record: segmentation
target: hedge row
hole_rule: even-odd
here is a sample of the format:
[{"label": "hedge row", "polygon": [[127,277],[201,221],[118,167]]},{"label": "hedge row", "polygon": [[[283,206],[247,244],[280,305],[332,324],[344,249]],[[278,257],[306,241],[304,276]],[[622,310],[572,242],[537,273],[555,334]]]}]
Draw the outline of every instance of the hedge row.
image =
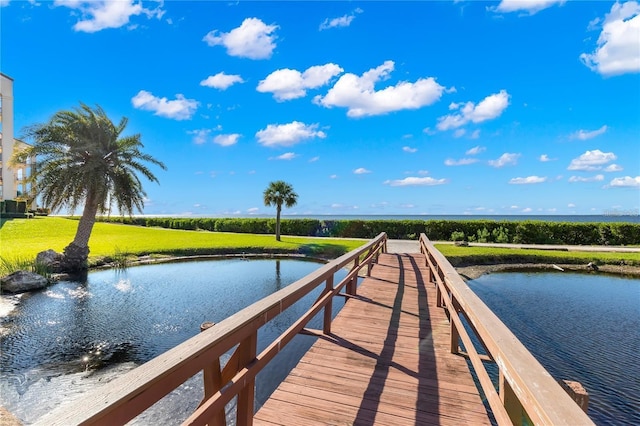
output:
[{"label": "hedge row", "polygon": [[[281,224],[281,231],[283,235],[337,237],[370,239],[384,231],[391,239],[417,239],[422,231],[432,240],[437,241],[464,240],[468,241],[531,244],[607,245],[640,245],[640,223],[608,222],[556,222],[534,221],[448,220],[329,220],[303,219],[282,219]],[[178,218],[156,217],[102,217],[99,221],[175,229],[241,233],[270,234],[275,233],[275,218]]]},{"label": "hedge row", "polygon": [[22,201],[10,200],[9,199],[0,201],[0,213],[5,214],[3,213],[12,214],[17,214],[24,215],[27,211],[27,205],[26,201]]}]

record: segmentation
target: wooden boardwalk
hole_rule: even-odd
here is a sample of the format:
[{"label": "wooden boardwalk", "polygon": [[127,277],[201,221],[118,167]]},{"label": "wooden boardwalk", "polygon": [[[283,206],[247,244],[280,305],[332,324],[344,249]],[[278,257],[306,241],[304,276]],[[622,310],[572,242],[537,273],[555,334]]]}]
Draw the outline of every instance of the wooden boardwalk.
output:
[{"label": "wooden boardwalk", "polygon": [[254,424],[259,425],[464,425],[488,425],[490,422],[464,358],[450,353],[449,323],[443,309],[436,307],[435,288],[428,282],[423,254],[382,254],[370,277],[365,279],[358,289],[358,296],[349,300],[332,323],[332,335],[320,337],[299,363],[255,415]]}]

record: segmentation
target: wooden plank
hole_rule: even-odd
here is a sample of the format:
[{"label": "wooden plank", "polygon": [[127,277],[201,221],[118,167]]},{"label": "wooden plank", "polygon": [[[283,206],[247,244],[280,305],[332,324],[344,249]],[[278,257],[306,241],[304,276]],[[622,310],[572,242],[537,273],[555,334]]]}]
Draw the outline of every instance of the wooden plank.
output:
[{"label": "wooden plank", "polygon": [[428,273],[422,255],[382,254],[373,268],[371,275],[363,280],[355,297],[350,297],[331,325],[332,335],[320,337],[256,414],[253,424],[260,425],[369,424],[392,425],[414,424],[463,425],[479,425],[490,424],[488,416],[469,371],[466,358],[449,353],[449,323],[443,310],[436,307],[436,289],[426,280]]}]

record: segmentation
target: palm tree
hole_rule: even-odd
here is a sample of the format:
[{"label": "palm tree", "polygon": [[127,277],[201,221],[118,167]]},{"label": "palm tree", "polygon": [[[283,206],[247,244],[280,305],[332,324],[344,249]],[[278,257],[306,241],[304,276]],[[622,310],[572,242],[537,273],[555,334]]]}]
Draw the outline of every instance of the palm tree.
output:
[{"label": "palm tree", "polygon": [[283,181],[276,181],[268,183],[270,184],[263,193],[265,206],[276,206],[276,240],[280,242],[280,217],[283,203],[287,207],[293,207],[297,202],[298,195],[294,192],[293,187],[289,184]]},{"label": "palm tree", "polygon": [[127,118],[122,118],[116,127],[101,107],[91,108],[82,102],[78,108],[56,112],[48,122],[34,125],[27,129],[27,136],[33,138],[34,142],[30,147],[15,153],[14,162],[30,156],[37,157],[38,165],[29,178],[45,206],[57,211],[66,206],[73,211],[80,206],[84,206],[74,240],[64,249],[63,268],[72,271],[86,269],[89,251],[88,242],[98,213],[104,213],[114,202],[120,213],[131,215],[134,210],[143,211],[145,194],[138,173],[152,182],[159,181],[144,163],[150,163],[167,170],[163,163],[140,151],[143,146],[138,133],[132,136],[121,136],[128,122]]}]

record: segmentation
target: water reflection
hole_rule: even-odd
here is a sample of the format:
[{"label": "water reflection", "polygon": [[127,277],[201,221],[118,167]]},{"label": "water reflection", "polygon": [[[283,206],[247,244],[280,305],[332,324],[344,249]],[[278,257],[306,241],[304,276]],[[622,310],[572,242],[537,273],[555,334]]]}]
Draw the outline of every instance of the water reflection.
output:
[{"label": "water reflection", "polygon": [[640,424],[640,359],[640,280],[601,275],[546,273],[506,273],[486,275],[468,283],[471,288],[505,324],[532,353],[554,378],[576,380],[582,383],[590,394],[588,415],[598,424]]},{"label": "water reflection", "polygon": [[[141,266],[121,271],[102,271],[90,273],[85,282],[67,281],[58,283],[43,292],[24,296],[12,314],[0,320],[5,331],[0,344],[0,403],[26,424],[33,422],[54,407],[143,363],[197,334],[201,323],[208,321],[218,322],[251,304],[316,270],[321,264],[296,260],[223,260]],[[190,414],[202,397],[201,380],[196,377],[188,381],[162,403],[136,421],[140,424],[176,423]],[[308,336],[297,336],[257,378],[256,395],[257,405],[262,404],[314,340]],[[320,288],[259,330],[258,351],[263,348],[284,331],[310,306],[319,294]],[[315,318],[312,327],[320,328],[320,318]],[[337,312],[341,302],[340,298],[333,303]],[[341,271],[335,282],[344,277],[347,272]]]}]

